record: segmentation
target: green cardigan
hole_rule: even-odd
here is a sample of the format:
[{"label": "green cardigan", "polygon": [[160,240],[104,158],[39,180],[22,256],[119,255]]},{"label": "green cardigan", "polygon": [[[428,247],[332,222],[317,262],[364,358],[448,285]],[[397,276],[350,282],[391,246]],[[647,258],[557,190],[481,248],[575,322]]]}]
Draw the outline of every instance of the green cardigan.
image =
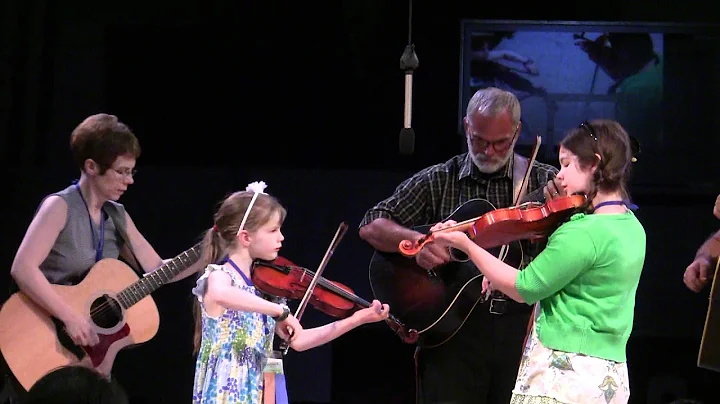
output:
[{"label": "green cardigan", "polygon": [[547,246],[516,278],[516,289],[528,304],[539,302],[540,307],[535,326],[540,341],[547,348],[567,352],[572,352],[619,362],[626,362],[626,345],[633,327],[635,296],[644,262],[646,249],[646,235],[643,227],[632,212],[624,214],[576,214],[567,222],[563,224],[549,237]]}]

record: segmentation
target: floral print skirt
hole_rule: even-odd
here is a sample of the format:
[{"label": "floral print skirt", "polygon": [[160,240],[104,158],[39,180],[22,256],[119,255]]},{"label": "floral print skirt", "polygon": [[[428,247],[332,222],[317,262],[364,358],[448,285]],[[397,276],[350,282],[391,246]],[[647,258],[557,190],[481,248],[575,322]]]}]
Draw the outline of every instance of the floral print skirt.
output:
[{"label": "floral print skirt", "polygon": [[588,404],[623,404],[628,402],[630,394],[628,372],[626,362],[616,362],[580,354],[562,352],[544,347],[538,338],[534,327],[525,347],[510,404],[573,404],[577,403]]},{"label": "floral print skirt", "polygon": [[266,358],[250,348],[246,348],[238,353],[230,349],[220,352],[216,355],[211,355],[204,360],[197,360],[193,396],[193,404],[258,404],[262,403],[264,384],[262,369],[265,367]]}]

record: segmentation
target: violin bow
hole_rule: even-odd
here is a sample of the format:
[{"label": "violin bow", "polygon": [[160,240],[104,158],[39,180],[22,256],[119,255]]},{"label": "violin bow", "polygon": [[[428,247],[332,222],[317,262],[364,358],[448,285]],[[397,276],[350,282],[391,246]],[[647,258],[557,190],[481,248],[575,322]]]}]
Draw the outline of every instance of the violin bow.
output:
[{"label": "violin bow", "polygon": [[[524,176],[519,189],[516,195],[514,195],[513,207],[517,207],[520,201],[524,195],[532,168],[537,156],[542,139],[539,135],[536,135],[536,141]],[[502,245],[498,258],[504,261],[506,255],[509,249],[509,245]]]},{"label": "violin bow", "polygon": [[526,188],[533,165],[535,161],[542,141],[541,137],[537,134],[535,145],[533,149],[531,157],[529,161],[528,167],[522,181],[521,186],[515,198],[513,205],[514,207],[518,206],[519,202],[521,199]]},{"label": "violin bow", "polygon": [[[294,316],[299,322],[309,301],[315,287],[321,276],[321,275],[334,251],[344,236],[348,228],[346,223],[342,222],[339,226],[324,256],[299,305]],[[289,344],[285,342],[282,349],[286,355],[289,349]]]},{"label": "violin bow", "polygon": [[[529,164],[519,191],[515,197],[514,206],[518,206],[521,196],[526,188],[527,182],[528,180],[541,143],[541,138],[538,134],[536,137],[536,143],[534,147],[532,155],[529,161]],[[526,344],[534,324],[535,318],[538,312],[538,304],[535,303],[529,320],[526,332],[525,341]],[[501,249],[500,256],[507,253],[509,246],[504,244]],[[486,300],[489,296],[489,292],[486,297]],[[502,259],[504,262],[504,255]]]}]

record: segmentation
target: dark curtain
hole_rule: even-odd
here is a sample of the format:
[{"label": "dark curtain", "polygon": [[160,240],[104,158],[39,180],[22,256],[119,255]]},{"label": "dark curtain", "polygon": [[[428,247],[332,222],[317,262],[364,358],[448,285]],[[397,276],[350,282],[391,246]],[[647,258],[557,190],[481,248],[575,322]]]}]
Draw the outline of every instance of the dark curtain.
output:
[{"label": "dark curtain", "polygon": [[56,35],[56,12],[57,2],[28,0],[5,0],[0,3],[0,162],[14,169],[34,166],[36,161],[45,157],[40,148],[50,120],[50,106],[52,102],[54,39]]}]

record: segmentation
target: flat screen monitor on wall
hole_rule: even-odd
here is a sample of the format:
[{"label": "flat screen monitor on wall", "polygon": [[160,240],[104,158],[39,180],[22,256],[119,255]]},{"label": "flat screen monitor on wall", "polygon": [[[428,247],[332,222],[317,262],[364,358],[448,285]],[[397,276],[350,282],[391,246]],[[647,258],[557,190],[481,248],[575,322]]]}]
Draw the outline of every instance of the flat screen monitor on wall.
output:
[{"label": "flat screen monitor on wall", "polygon": [[619,121],[641,144],[641,153],[634,167],[633,182],[637,186],[705,190],[720,185],[720,159],[716,158],[720,134],[720,31],[717,26],[654,23],[548,22],[482,20],[464,20],[462,24],[460,90],[458,122],[461,134],[468,101],[478,89],[493,86],[514,92],[521,101],[523,127],[518,140],[518,150],[530,150],[537,134],[542,137],[543,146],[539,158],[555,164],[557,157],[557,147],[567,130],[586,120],[607,118]]}]

